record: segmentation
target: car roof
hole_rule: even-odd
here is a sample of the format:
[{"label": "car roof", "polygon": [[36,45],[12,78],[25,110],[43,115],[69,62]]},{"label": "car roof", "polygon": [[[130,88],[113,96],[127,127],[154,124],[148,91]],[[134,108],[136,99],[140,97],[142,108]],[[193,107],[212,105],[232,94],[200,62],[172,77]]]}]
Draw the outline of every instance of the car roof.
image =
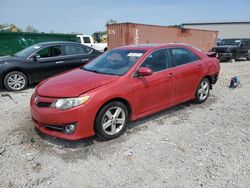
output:
[{"label": "car roof", "polygon": [[77,44],[81,45],[82,44],[77,42],[63,41],[51,41],[49,42],[41,42],[34,45],[38,45],[44,46],[49,45],[54,45],[59,44],[57,45],[64,44]]},{"label": "car roof", "polygon": [[148,43],[146,44],[136,44],[124,46],[117,48],[118,49],[123,49],[140,50],[145,50],[156,49],[166,47],[191,47],[195,48],[195,47],[189,44],[183,43]]}]

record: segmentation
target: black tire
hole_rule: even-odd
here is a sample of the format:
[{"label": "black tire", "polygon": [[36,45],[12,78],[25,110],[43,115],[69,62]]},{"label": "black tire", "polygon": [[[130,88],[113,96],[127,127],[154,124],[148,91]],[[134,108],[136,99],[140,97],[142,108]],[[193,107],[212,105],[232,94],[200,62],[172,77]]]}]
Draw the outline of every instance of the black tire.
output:
[{"label": "black tire", "polygon": [[[116,101],[112,101],[114,102],[111,102],[102,107],[97,116],[95,120],[95,127],[96,135],[103,140],[110,140],[118,137],[122,134],[123,134],[126,129],[126,127],[128,123],[128,110],[126,106],[122,102]],[[117,118],[115,118],[115,112],[112,117],[112,119],[107,117],[108,110],[112,115],[113,111],[116,112],[117,109],[122,109],[122,110]],[[124,117],[124,124],[119,125],[119,123],[115,123],[115,125],[114,126],[114,122],[118,120],[118,119],[123,120]],[[111,125],[106,128],[105,130],[104,125],[105,124],[110,124],[108,123],[109,121]],[[117,131],[116,133],[112,133],[113,125]]]},{"label": "black tire", "polygon": [[[211,84],[208,78],[203,78],[200,82],[195,93],[195,103],[199,104],[205,102],[207,99],[210,93],[210,88],[211,88],[210,84]],[[206,89],[203,87],[204,85],[205,82],[207,85]]]},{"label": "black tire", "polygon": [[250,50],[249,50],[246,57],[247,60],[250,61]]},{"label": "black tire", "polygon": [[[26,75],[21,72],[17,71],[11,71],[13,72],[9,72],[4,78],[4,84],[5,88],[9,91],[18,91],[22,90],[26,88],[28,84],[28,80]],[[12,84],[15,82],[10,80],[15,80],[17,81],[16,84]],[[17,79],[12,78],[15,77],[15,75]]]}]

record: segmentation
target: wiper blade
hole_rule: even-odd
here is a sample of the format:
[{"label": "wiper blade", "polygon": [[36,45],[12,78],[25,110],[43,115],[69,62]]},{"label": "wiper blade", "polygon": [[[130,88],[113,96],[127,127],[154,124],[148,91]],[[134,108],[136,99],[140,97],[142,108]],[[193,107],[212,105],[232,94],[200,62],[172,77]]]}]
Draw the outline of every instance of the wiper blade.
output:
[{"label": "wiper blade", "polygon": [[96,73],[101,74],[114,75],[119,76],[117,74],[113,73],[106,72],[102,72],[97,70],[87,69],[84,67],[82,67],[83,70]]},{"label": "wiper blade", "polygon": [[86,71],[98,73],[103,73],[96,70],[86,69],[85,67],[81,68]]}]

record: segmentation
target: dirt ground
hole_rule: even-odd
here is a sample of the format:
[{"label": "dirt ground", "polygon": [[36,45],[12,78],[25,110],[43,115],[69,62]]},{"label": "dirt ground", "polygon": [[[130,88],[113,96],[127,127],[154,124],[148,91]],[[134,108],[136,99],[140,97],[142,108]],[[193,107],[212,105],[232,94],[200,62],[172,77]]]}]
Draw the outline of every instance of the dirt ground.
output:
[{"label": "dirt ground", "polygon": [[[209,98],[205,103],[198,105],[188,102],[130,124],[126,133],[117,139],[102,143],[95,138],[73,142],[69,142],[39,134],[34,130],[29,111],[29,100],[34,89],[30,89],[16,93],[0,92],[0,154],[0,187],[85,187],[89,188],[100,187],[209,187],[250,187],[250,61],[231,63],[222,63],[220,77]],[[241,87],[234,89],[228,88],[231,76],[240,75]]]}]

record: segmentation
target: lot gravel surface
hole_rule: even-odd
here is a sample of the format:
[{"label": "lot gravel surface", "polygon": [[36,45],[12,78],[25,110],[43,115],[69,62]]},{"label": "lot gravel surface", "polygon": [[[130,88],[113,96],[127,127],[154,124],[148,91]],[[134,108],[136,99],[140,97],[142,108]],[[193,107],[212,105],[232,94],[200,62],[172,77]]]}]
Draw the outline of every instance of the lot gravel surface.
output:
[{"label": "lot gravel surface", "polygon": [[[127,132],[117,139],[101,143],[96,137],[75,142],[66,141],[46,136],[36,132],[33,127],[29,111],[29,100],[34,88],[15,93],[0,91],[0,187],[85,187],[89,188],[100,187],[220,187],[250,187],[250,61],[231,63],[222,63],[220,77],[206,102],[198,105],[191,102],[185,103],[129,124]],[[236,75],[240,76],[242,86],[233,90],[228,87],[231,77]]]}]

